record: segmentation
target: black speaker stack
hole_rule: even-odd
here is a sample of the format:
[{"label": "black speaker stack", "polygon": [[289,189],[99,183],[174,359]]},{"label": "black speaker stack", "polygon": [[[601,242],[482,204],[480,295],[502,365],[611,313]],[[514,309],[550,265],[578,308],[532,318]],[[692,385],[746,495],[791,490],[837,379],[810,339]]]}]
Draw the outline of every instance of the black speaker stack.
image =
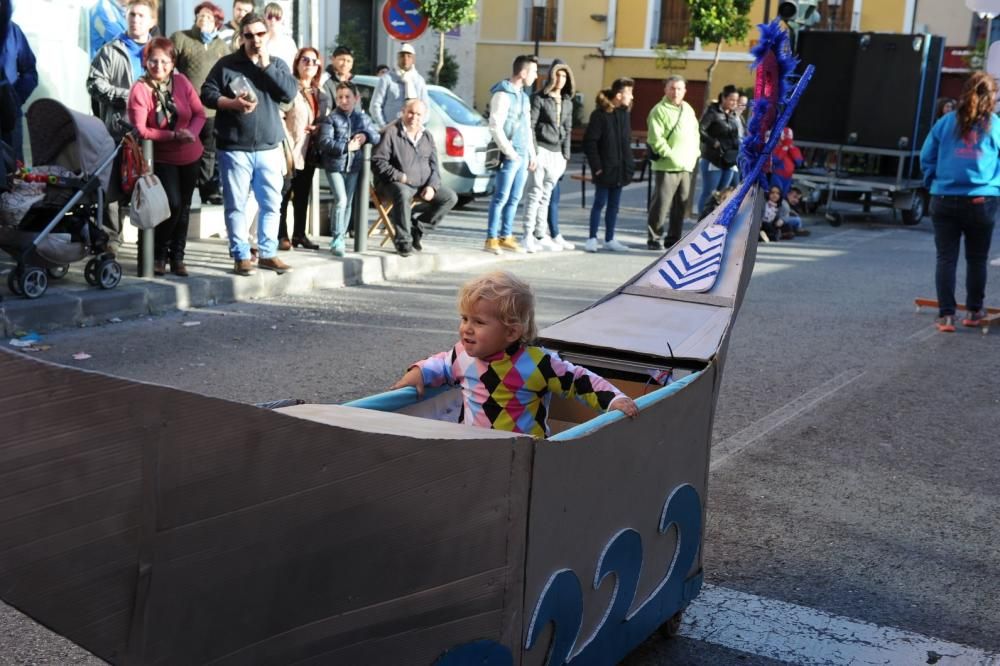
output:
[{"label": "black speaker stack", "polygon": [[808,64],[816,66],[813,79],[798,105],[791,123],[796,140],[912,152],[918,152],[932,124],[944,49],[944,40],[940,36],[845,32],[804,31],[798,34],[797,54],[803,67]]}]

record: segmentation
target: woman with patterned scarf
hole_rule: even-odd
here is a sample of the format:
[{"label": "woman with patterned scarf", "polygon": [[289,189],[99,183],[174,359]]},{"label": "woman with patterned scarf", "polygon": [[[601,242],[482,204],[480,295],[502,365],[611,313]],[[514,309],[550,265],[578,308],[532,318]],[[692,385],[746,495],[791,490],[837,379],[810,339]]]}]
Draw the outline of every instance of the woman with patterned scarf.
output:
[{"label": "woman with patterned scarf", "polygon": [[176,56],[173,43],[167,38],[157,37],[150,40],[143,51],[144,74],[131,89],[127,106],[129,120],[141,138],[152,140],[154,148],[153,167],[166,192],[172,216],[155,228],[153,254],[155,275],[165,275],[168,260],[172,274],[184,277],[188,275],[184,260],[192,195],[196,184],[203,148],[199,135],[205,122],[205,112],[196,90],[185,76],[174,71]]}]

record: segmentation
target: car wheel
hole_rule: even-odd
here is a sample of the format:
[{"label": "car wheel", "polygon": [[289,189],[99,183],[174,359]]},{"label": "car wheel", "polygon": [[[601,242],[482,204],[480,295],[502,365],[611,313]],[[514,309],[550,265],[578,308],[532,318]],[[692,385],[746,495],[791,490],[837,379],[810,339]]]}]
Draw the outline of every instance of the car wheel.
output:
[{"label": "car wheel", "polygon": [[475,197],[470,195],[459,195],[458,198],[457,203],[455,207],[459,209],[465,208],[468,204],[472,203],[475,199]]}]

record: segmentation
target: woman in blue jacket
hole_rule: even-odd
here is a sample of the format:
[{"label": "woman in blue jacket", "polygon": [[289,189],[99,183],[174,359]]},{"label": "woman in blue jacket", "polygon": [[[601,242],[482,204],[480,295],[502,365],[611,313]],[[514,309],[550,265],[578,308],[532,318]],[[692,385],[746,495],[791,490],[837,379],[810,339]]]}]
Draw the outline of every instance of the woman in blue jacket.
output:
[{"label": "woman in blue jacket", "polygon": [[921,150],[921,163],[925,182],[932,196],[930,210],[933,221],[937,253],[936,285],[939,306],[938,330],[949,333],[955,330],[956,301],[955,296],[956,268],[961,240],[965,238],[967,313],[962,322],[965,326],[979,326],[985,315],[984,304],[988,257],[1000,193],[1000,120],[994,112],[998,89],[996,80],[987,72],[975,72],[966,82],[957,109],[941,117],[932,128]]},{"label": "woman in blue jacket", "polygon": [[325,172],[334,201],[334,206],[330,209],[331,251],[335,256],[344,256],[346,227],[351,215],[352,203],[362,162],[359,151],[365,143],[377,145],[381,137],[369,116],[358,105],[358,89],[352,82],[344,81],[336,85],[335,109],[317,124],[317,147],[321,157],[321,165]]}]

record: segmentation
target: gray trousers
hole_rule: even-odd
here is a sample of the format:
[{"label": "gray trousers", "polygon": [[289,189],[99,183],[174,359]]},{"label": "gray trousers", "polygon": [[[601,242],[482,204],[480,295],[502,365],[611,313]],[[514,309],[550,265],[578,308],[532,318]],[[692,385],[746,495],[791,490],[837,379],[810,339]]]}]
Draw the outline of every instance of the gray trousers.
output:
[{"label": "gray trousers", "polygon": [[686,205],[691,193],[691,172],[685,171],[674,172],[652,171],[654,180],[652,197],[648,213],[647,238],[649,242],[659,241],[663,233],[664,220],[669,216],[669,226],[663,244],[669,248],[681,238]]}]

